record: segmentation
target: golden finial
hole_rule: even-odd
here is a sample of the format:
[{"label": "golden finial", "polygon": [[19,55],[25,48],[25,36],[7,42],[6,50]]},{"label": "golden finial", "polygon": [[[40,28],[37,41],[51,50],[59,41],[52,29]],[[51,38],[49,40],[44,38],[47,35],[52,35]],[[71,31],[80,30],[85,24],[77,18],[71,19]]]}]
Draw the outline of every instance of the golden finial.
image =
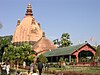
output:
[{"label": "golden finial", "polygon": [[32,12],[32,8],[30,3],[29,3],[27,8],[26,15],[27,16],[28,15],[32,16],[33,15]]}]

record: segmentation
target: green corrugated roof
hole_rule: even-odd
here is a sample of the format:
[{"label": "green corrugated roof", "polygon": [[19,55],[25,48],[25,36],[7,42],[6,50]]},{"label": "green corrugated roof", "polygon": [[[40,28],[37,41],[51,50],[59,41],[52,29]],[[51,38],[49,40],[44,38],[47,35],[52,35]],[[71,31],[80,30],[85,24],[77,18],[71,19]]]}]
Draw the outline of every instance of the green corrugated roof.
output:
[{"label": "green corrugated roof", "polygon": [[66,55],[70,55],[71,54],[86,44],[85,42],[84,44],[74,45],[76,46],[71,46],[63,48],[58,48],[51,51],[49,51],[43,54],[44,56],[49,57],[55,56]]}]

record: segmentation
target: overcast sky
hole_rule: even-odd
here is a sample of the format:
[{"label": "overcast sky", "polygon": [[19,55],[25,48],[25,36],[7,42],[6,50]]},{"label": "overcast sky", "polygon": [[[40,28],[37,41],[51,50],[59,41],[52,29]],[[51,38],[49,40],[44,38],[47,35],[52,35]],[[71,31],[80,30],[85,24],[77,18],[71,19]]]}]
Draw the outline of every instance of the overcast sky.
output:
[{"label": "overcast sky", "polygon": [[[80,43],[85,43],[83,42],[87,40],[90,44],[97,45],[95,44],[100,44],[100,0],[0,0],[0,23],[4,24],[2,29],[0,29],[0,36],[13,35],[16,28],[17,21],[20,17],[21,22],[24,17],[26,12],[26,11],[28,3],[30,3],[32,7],[34,16],[36,20],[36,21],[41,23],[41,27],[44,32],[45,30],[46,36],[49,38],[47,39],[53,40],[57,38],[59,39],[62,33],[68,33],[70,34],[70,38],[73,43],[74,44],[78,44],[78,41],[80,41]],[[95,39],[93,40],[95,41],[90,41],[91,38]]]}]

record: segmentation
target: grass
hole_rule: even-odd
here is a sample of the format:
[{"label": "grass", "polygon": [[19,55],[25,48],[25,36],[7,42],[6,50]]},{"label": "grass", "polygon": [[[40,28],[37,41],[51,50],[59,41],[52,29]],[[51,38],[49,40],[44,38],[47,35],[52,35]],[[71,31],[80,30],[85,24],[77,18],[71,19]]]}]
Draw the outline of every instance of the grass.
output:
[{"label": "grass", "polygon": [[[54,68],[56,67],[51,68],[53,67],[49,68],[49,71],[57,71],[55,72],[63,71],[61,72],[66,71],[79,72],[86,73],[99,74],[100,74],[100,66],[96,67],[75,67],[71,66],[67,66],[64,68]],[[28,70],[22,69],[18,69],[24,74],[22,75],[26,75],[27,71]],[[53,75],[55,74],[50,74],[44,73],[44,69],[42,75]],[[14,70],[13,72],[14,68],[11,73],[11,75],[15,75],[15,71]]]},{"label": "grass", "polygon": [[76,72],[89,73],[96,74],[100,74],[100,66],[96,67],[76,67],[70,66],[66,66],[66,68],[51,68],[48,70],[52,71],[50,70],[63,71],[71,71]]}]

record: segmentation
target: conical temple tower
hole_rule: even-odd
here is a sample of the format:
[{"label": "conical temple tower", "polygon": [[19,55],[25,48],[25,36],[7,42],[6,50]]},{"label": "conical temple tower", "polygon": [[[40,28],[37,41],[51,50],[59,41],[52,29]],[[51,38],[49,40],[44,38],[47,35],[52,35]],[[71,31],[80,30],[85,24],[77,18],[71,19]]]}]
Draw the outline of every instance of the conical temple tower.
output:
[{"label": "conical temple tower", "polygon": [[12,40],[14,44],[18,44],[18,42],[29,42],[34,43],[39,40],[42,36],[43,31],[41,30],[40,25],[40,24],[36,22],[35,18],[33,17],[32,8],[30,4],[28,4],[27,10],[24,18],[21,23],[19,19],[18,20],[15,33],[14,32],[13,40]]},{"label": "conical temple tower", "polygon": [[[47,43],[43,42],[39,43],[40,40],[44,40],[46,38],[42,39],[44,35],[43,32],[40,27],[40,23],[37,23],[34,17],[33,18],[32,8],[30,4],[28,4],[27,10],[25,16],[21,22],[20,19],[18,19],[15,32],[14,33],[12,41],[14,44],[15,45],[20,45],[20,43],[27,42],[29,42],[32,46],[33,44],[34,49],[32,50],[35,50],[37,52],[44,50],[45,50],[45,49],[42,48],[42,45],[45,46],[46,44],[46,50],[48,49],[49,49],[53,48],[51,49],[56,48],[53,44],[54,43],[50,42]],[[40,49],[40,48],[34,47],[38,45],[36,43],[37,43],[38,42],[39,47],[40,45],[42,50],[37,50]],[[51,43],[52,43],[52,46],[53,47],[48,47],[51,46]]]}]

